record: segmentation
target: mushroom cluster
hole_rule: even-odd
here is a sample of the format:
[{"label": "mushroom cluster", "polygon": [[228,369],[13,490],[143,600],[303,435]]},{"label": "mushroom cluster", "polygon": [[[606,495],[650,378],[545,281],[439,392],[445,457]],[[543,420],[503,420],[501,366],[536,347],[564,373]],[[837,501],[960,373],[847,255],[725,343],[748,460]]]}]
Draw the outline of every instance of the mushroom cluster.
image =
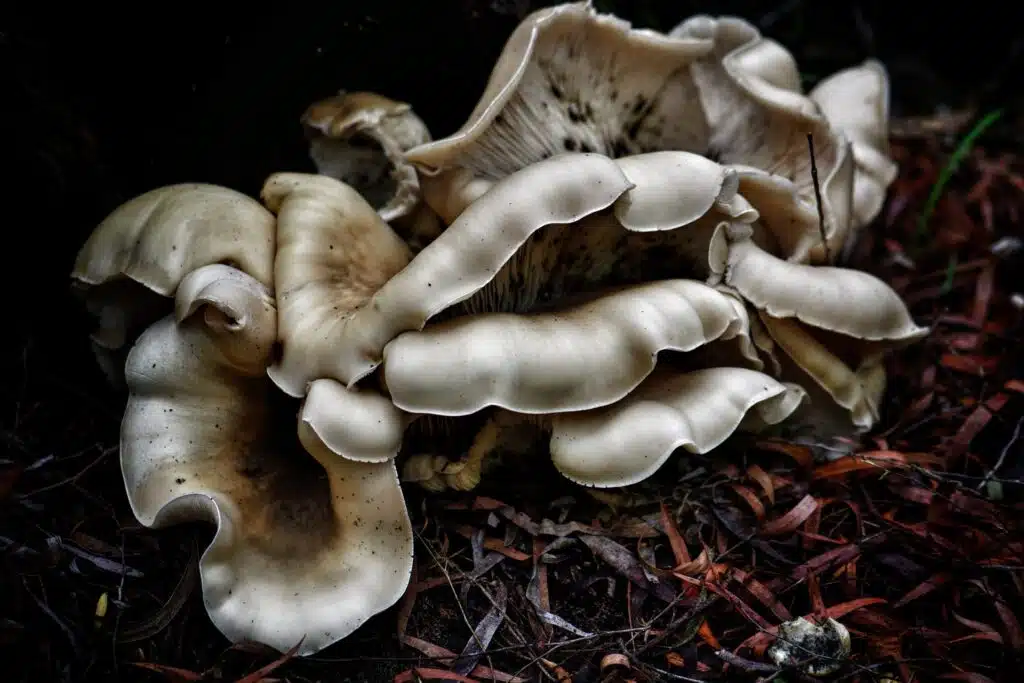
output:
[{"label": "mushroom cluster", "polygon": [[[410,106],[373,93],[346,91],[311,106],[302,117],[319,174],[277,173],[265,181],[260,202],[226,188],[195,184],[159,188],[118,207],[94,232],[79,254],[72,280],[100,321],[92,342],[106,373],[130,392],[121,433],[121,462],[130,503],[141,523],[155,527],[201,517],[218,527],[200,565],[205,603],[215,625],[228,636],[310,654],[345,636],[401,596],[412,568],[412,533],[395,462],[403,456],[402,478],[433,490],[475,487],[489,454],[542,434],[557,470],[579,484],[602,487],[631,485],[650,476],[678,449],[707,453],[737,431],[794,423],[826,436],[868,429],[878,418],[886,351],[924,336],[895,292],[874,276],[833,265],[843,248],[878,212],[896,169],[887,154],[887,76],[875,61],[838,73],[804,95],[792,55],[739,18],[692,17],[667,34],[637,29],[580,1],[543,9],[525,18],[506,43],[478,105],[458,132],[435,142]],[[430,452],[404,453],[412,432],[428,437]],[[467,449],[453,447],[453,434],[474,433]]]}]

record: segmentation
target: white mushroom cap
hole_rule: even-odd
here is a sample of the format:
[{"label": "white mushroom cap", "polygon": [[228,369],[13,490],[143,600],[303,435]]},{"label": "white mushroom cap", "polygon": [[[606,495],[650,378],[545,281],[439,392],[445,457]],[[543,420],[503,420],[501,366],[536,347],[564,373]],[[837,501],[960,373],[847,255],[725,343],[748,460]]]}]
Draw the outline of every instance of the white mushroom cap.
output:
[{"label": "white mushroom cap", "polygon": [[799,386],[783,384],[764,374],[744,368],[718,367],[681,374],[660,368],[622,401],[595,410],[554,415],[550,447],[553,461],[559,471],[574,482],[594,487],[614,487],[634,484],[654,474],[678,447],[697,453],[705,453],[718,446],[738,428],[754,428],[781,422],[798,407],[805,394]]},{"label": "white mushroom cap", "polygon": [[357,322],[359,310],[368,304],[379,288],[409,262],[411,253],[405,244],[362,197],[350,187],[330,177],[295,173],[277,173],[267,180],[262,191],[264,202],[278,217],[278,246],[275,264],[275,277],[277,289],[279,358],[268,371],[271,378],[287,394],[297,397],[305,395],[309,383],[316,379],[332,378],[349,385],[358,379],[344,363],[344,348]]},{"label": "white mushroom cap", "polygon": [[730,338],[745,333],[746,316],[738,313],[735,300],[700,282],[684,280],[665,280],[621,289],[579,306],[525,315],[496,313],[465,316],[398,336],[384,348],[384,379],[394,404],[410,412],[451,416],[468,415],[492,405],[523,413],[538,414],[586,410],[614,403],[634,389],[654,368],[661,350],[687,352],[718,339]]},{"label": "white mushroom cap", "polygon": [[534,233],[547,225],[572,223],[610,206],[632,185],[613,160],[594,154],[567,154],[537,163],[500,181],[479,200],[470,205],[457,220],[403,269],[392,277],[364,304],[345,321],[346,343],[334,342],[331,372],[320,375],[333,377],[350,385],[373,371],[381,362],[384,346],[402,332],[421,329],[428,319],[453,305],[469,298],[486,285]]},{"label": "white mushroom cap", "polygon": [[436,237],[443,227],[436,214],[421,202],[419,183],[415,169],[405,157],[406,150],[431,141],[427,127],[407,103],[399,102],[373,92],[341,92],[334,96],[317,102],[307,108],[301,119],[310,137],[310,154],[319,172],[350,185],[377,209],[382,219],[392,225],[417,250]]},{"label": "white mushroom cap", "polygon": [[98,328],[92,336],[94,352],[108,377],[115,385],[123,381],[123,358],[121,353],[141,331],[167,313],[171,306],[162,299],[173,296],[182,277],[196,268],[214,263],[231,263],[265,285],[271,286],[274,243],[274,218],[258,202],[233,190],[206,184],[183,184],[164,187],[143,194],[121,205],[105,218],[92,233],[77,255],[72,273],[73,287],[83,294],[87,308],[97,318]]},{"label": "white mushroom cap", "polygon": [[[410,150],[406,157],[419,168],[426,199],[442,217],[447,213],[434,198],[453,194],[451,169],[468,169],[473,177],[494,181],[556,154],[567,152],[594,152],[615,157],[662,149],[705,151],[707,143],[707,129],[695,87],[686,70],[692,61],[708,53],[711,47],[707,40],[673,38],[647,30],[636,30],[620,18],[597,13],[590,2],[577,2],[541,9],[527,16],[511,35],[493,69],[487,87],[464,125],[454,135]],[[429,189],[430,184],[441,184],[441,189]]]},{"label": "white mushroom cap", "polygon": [[384,462],[395,457],[400,450],[405,429],[413,421],[413,416],[403,412],[389,399],[373,391],[360,388],[348,388],[333,379],[319,379],[311,383],[299,415],[299,434],[303,443],[318,442],[326,449],[347,459],[358,462]]},{"label": "white mushroom cap", "polygon": [[173,296],[176,288],[184,276],[197,268],[214,263],[229,263],[268,287],[273,285],[274,217],[256,201],[245,195],[223,187],[203,184],[182,184],[163,187],[143,194],[118,207],[93,232],[77,256],[71,278],[83,285],[96,286],[120,277],[126,277],[163,296]]},{"label": "white mushroom cap", "polygon": [[[392,605],[403,594],[411,573],[412,531],[393,461],[359,464],[339,457],[306,440],[306,451],[277,442],[281,431],[274,428],[275,407],[270,402],[273,387],[263,375],[275,336],[275,311],[268,289],[254,279],[227,266],[215,265],[195,270],[182,281],[176,299],[176,313],[147,328],[129,354],[126,373],[130,394],[121,430],[121,465],[131,508],[141,523],[153,528],[205,518],[218,528],[199,565],[205,605],[215,626],[232,641],[254,640],[284,651],[302,641],[299,654],[311,654],[351,633],[370,617]],[[288,424],[295,415],[285,410]]]},{"label": "white mushroom cap", "polygon": [[[751,24],[731,16],[717,19],[700,14],[687,20],[672,30],[671,35],[708,40],[714,44],[713,55],[694,64],[691,69],[711,131],[710,148],[723,163],[744,165],[785,177],[794,183],[799,197],[813,208],[816,203],[806,134],[813,134],[827,238],[833,253],[841,246],[850,227],[850,207],[853,190],[853,162],[848,141],[837,131],[832,129],[816,104],[802,93],[798,68],[791,54],[775,41],[763,38]],[[784,255],[799,261],[824,259],[824,244],[802,240],[799,250]]]},{"label": "white mushroom cap", "polygon": [[390,222],[411,212],[418,201],[418,183],[415,171],[403,156],[406,150],[431,141],[427,127],[407,103],[399,102],[372,92],[342,92],[334,96],[314,103],[304,112],[301,121],[312,134],[310,153],[320,173],[332,177],[357,189],[372,204],[377,207],[384,221]]},{"label": "white mushroom cap", "polygon": [[820,107],[825,118],[851,142],[856,170],[854,176],[853,216],[855,227],[865,226],[877,216],[883,205],[887,189],[897,175],[898,168],[889,155],[888,131],[889,115],[889,79],[884,66],[876,60],[869,60],[860,66],[841,71],[823,80],[809,93],[809,97]]},{"label": "white mushroom cap", "polygon": [[859,428],[869,428],[878,418],[878,405],[884,386],[883,353],[925,337],[930,330],[916,325],[898,294],[882,281],[868,273],[844,268],[806,265],[785,261],[766,252],[749,239],[749,227],[741,224],[721,225],[712,241],[711,254],[721,260],[712,266],[718,277],[758,310],[760,319],[775,345],[786,353],[798,367],[828,392],[838,404],[850,411],[852,422]]}]

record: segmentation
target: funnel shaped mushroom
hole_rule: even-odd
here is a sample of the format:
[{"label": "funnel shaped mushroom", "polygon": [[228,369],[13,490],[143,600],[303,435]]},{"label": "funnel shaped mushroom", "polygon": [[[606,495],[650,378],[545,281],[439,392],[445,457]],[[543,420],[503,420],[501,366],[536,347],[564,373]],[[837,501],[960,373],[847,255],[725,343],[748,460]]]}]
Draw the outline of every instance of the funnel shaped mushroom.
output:
[{"label": "funnel shaped mushroom", "polygon": [[411,573],[412,532],[393,461],[358,463],[340,458],[310,440],[304,440],[305,452],[275,429],[275,416],[294,426],[294,413],[273,404],[273,386],[263,376],[275,337],[275,310],[267,288],[250,276],[223,265],[210,265],[192,272],[179,284],[174,314],[146,329],[128,356],[126,377],[130,392],[121,431],[121,463],[130,504],[141,524],[158,527],[201,518],[215,523],[217,531],[200,564],[205,606],[214,624],[232,641],[255,640],[283,651],[302,641],[299,654],[310,654],[346,636],[373,615],[389,607],[402,595]]},{"label": "funnel shaped mushroom", "polygon": [[300,119],[310,138],[310,154],[320,174],[334,178],[351,186],[377,209],[382,219],[404,233],[407,239],[423,246],[438,235],[442,227],[436,215],[421,204],[417,172],[404,155],[407,150],[431,141],[429,130],[408,104],[396,101],[372,92],[341,92],[332,97],[318,101],[308,107]]},{"label": "funnel shaped mushroom", "polygon": [[468,415],[493,405],[520,413],[543,414],[588,410],[621,400],[653,371],[660,351],[688,352],[717,339],[727,339],[746,332],[746,316],[740,317],[731,298],[702,283],[684,280],[667,280],[631,287],[599,297],[583,305],[546,312],[523,315],[495,313],[466,316],[398,336],[384,349],[384,378],[394,404],[410,412],[451,416]]},{"label": "funnel shaped mushroom", "polygon": [[333,378],[348,385],[359,379],[344,363],[344,354],[338,350],[347,347],[350,337],[360,338],[359,311],[369,303],[378,289],[408,263],[411,255],[406,245],[363,198],[350,187],[330,177],[292,173],[280,173],[269,177],[262,191],[263,201],[278,217],[278,247],[275,262],[275,277],[277,290],[279,359],[268,370],[271,379],[286,393],[297,398],[305,395],[308,384],[316,379]]},{"label": "funnel shaped mushroom", "polygon": [[795,364],[823,388],[841,405],[849,411],[856,427],[869,428],[877,418],[877,402],[885,382],[877,378],[884,352],[920,339],[929,332],[914,323],[904,303],[890,287],[870,274],[850,269],[812,266],[785,261],[764,251],[751,240],[748,225],[722,225],[714,235],[711,253],[721,260],[712,266],[724,284],[733,289],[758,310],[760,318],[775,345],[787,353]]},{"label": "funnel shaped mushroom", "polygon": [[465,124],[452,136],[411,149],[406,157],[421,171],[421,184],[428,203],[450,223],[478,194],[475,183],[497,180],[553,155],[568,152],[592,152],[614,157],[659,150],[705,151],[708,133],[695,85],[686,73],[688,65],[711,50],[709,41],[673,38],[650,31],[632,29],[629,23],[610,15],[598,14],[587,1],[541,9],[526,17],[507,41],[481,97]]},{"label": "funnel shaped mushroom", "polygon": [[676,449],[682,448],[695,453],[705,453],[718,446],[738,428],[756,428],[781,422],[799,406],[804,394],[800,386],[783,384],[762,373],[743,368],[717,367],[682,374],[659,370],[646,379],[635,391],[621,401],[602,409],[554,415],[551,451],[554,464],[563,475],[578,483],[596,487],[616,487],[634,484],[650,476],[662,466]]},{"label": "funnel shaped mushroom", "polygon": [[231,189],[205,184],[183,184],[159,188],[139,196],[116,208],[92,233],[77,255],[72,274],[73,286],[84,295],[87,307],[98,319],[99,328],[93,336],[94,348],[112,380],[119,383],[123,370],[114,360],[117,351],[124,348],[146,327],[165,314],[171,306],[162,304],[166,297],[172,297],[183,277],[197,268],[214,263],[230,263],[265,285],[272,286],[274,239],[274,217],[255,201]]}]

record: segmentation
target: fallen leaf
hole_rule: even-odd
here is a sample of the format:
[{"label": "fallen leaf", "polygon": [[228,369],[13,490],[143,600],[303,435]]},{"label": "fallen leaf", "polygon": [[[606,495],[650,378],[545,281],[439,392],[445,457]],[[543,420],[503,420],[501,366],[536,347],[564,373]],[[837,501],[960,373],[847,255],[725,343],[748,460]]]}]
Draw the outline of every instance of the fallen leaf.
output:
[{"label": "fallen leaf", "polygon": [[769,536],[786,534],[794,532],[818,507],[818,502],[812,495],[807,494],[791,509],[780,517],[769,521],[762,525],[759,530],[760,534]]}]

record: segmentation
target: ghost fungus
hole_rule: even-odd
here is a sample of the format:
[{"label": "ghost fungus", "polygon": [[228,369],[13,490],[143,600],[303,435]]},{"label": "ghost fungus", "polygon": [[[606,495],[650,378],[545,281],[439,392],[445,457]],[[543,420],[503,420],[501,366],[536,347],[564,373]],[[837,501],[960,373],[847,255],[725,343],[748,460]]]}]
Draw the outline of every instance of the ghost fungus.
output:
[{"label": "ghost fungus", "polygon": [[350,187],[330,177],[280,172],[267,180],[262,191],[264,202],[277,215],[278,245],[274,268],[277,292],[279,357],[268,371],[274,382],[287,394],[298,398],[305,395],[309,382],[330,377],[350,386],[358,379],[347,364],[343,349],[359,343],[363,336],[359,324],[359,311],[371,301],[378,289],[408,263],[411,253],[405,244],[362,197]]},{"label": "ghost fungus", "polygon": [[[813,137],[815,159],[821,179],[820,186],[828,245],[834,254],[843,245],[850,233],[869,223],[880,209],[884,190],[893,179],[895,167],[887,155],[886,143],[888,78],[880,63],[869,62],[826,79],[808,95],[803,94],[799,71],[792,55],[780,44],[764,37],[750,24],[735,17],[714,18],[704,15],[691,17],[671,31],[671,36],[708,41],[714,45],[711,54],[690,66],[710,130],[709,149],[723,163],[750,167],[791,180],[800,199],[811,207],[816,205],[807,136]],[[824,260],[826,247],[808,234],[788,248],[783,256],[797,262]]]},{"label": "ghost fungus", "polygon": [[510,36],[492,71],[488,84],[465,124],[452,136],[413,148],[406,156],[419,170],[424,196],[449,223],[480,194],[482,187],[553,155],[568,152],[590,152],[615,157],[659,150],[705,151],[708,133],[695,85],[686,74],[688,65],[711,50],[710,42],[700,39],[677,39],[646,30],[636,30],[616,16],[598,14],[588,1],[543,8],[526,17]]},{"label": "ghost fungus", "polygon": [[774,345],[786,353],[795,365],[824,389],[836,402],[849,411],[854,425],[861,429],[870,428],[878,418],[877,405],[885,384],[881,364],[884,353],[917,340],[928,334],[928,329],[917,326],[899,297],[888,285],[871,275],[857,270],[792,263],[767,253],[751,240],[748,225],[720,225],[713,239],[711,253],[721,260],[711,267],[723,283],[733,289],[755,308]]},{"label": "ghost fungus", "polygon": [[335,346],[333,377],[351,384],[371,373],[381,362],[384,346],[402,332],[421,329],[428,319],[448,308],[471,297],[487,284],[535,232],[548,225],[571,223],[613,204],[631,185],[613,161],[597,155],[566,155],[533,165],[503,180],[465,211],[441,236],[422,251],[404,268],[386,281],[372,297],[349,317],[345,323],[351,332],[349,343]]},{"label": "ghost fungus", "polygon": [[775,424],[785,419],[799,406],[805,392],[797,385],[787,385],[759,372],[743,368],[717,367],[686,373],[658,370],[623,400],[601,409],[554,415],[551,452],[554,465],[568,478],[580,484],[598,487],[626,486],[643,480],[659,469],[676,449],[681,447],[695,453],[705,453],[718,446],[738,428]]},{"label": "ghost fungus", "polygon": [[394,404],[411,412],[450,416],[470,415],[492,405],[527,414],[549,414],[598,408],[622,399],[653,371],[661,351],[687,352],[719,339],[729,339],[745,331],[745,316],[741,318],[730,298],[697,281],[666,280],[622,289],[577,306],[524,315],[495,313],[464,316],[399,336],[384,348],[384,378]]},{"label": "ghost fungus", "polygon": [[431,141],[427,127],[407,103],[396,101],[372,92],[343,92],[310,105],[300,119],[310,137],[310,154],[320,174],[334,178],[351,186],[379,211],[380,217],[420,248],[437,236],[442,226],[433,211],[422,205],[416,171],[403,155],[407,150]]},{"label": "ghost fungus", "polygon": [[143,194],[119,206],[100,223],[79,251],[71,274],[73,286],[84,297],[87,308],[98,318],[98,329],[92,337],[94,349],[109,378],[117,384],[123,379],[123,355],[138,333],[170,310],[170,300],[183,277],[196,268],[215,263],[230,263],[265,285],[272,286],[275,235],[273,216],[251,198],[227,188],[203,184],[182,184],[163,187]]},{"label": "ghost fungus", "polygon": [[127,358],[126,377],[130,392],[121,431],[121,468],[132,510],[143,525],[156,528],[199,518],[214,522],[217,530],[200,563],[204,602],[213,623],[232,641],[255,640],[283,651],[302,641],[299,654],[310,654],[348,635],[370,617],[394,604],[404,591],[412,569],[412,532],[393,460],[357,463],[329,452],[314,440],[303,439],[304,449],[278,441],[281,433],[273,418],[283,415],[293,425],[294,414],[273,404],[274,388],[264,375],[275,336],[275,308],[267,288],[253,278],[227,266],[213,265],[194,270],[179,284],[174,314],[155,323],[142,334]]}]

